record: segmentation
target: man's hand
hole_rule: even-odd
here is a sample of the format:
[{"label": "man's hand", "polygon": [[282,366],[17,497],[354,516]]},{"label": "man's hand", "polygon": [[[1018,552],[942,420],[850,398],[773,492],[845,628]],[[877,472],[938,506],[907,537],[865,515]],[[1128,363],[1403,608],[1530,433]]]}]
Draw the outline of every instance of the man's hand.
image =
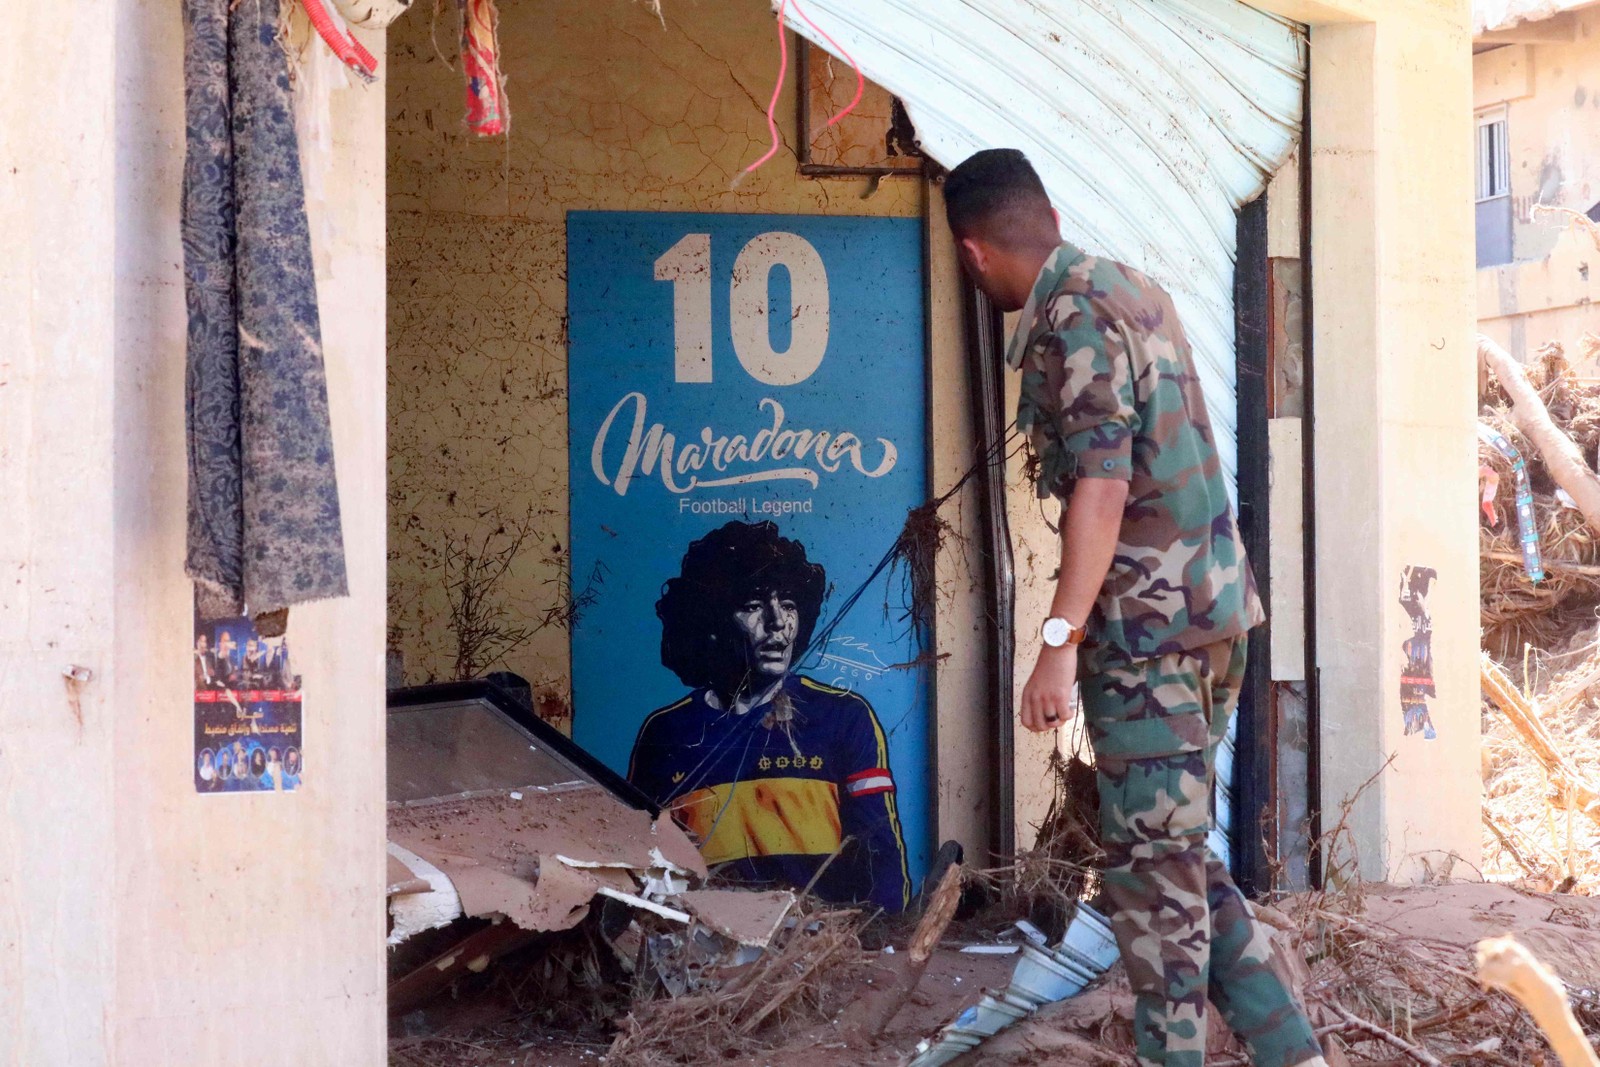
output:
[{"label": "man's hand", "polygon": [[1047,647],[1041,650],[1036,666],[1023,690],[1020,713],[1020,720],[1023,726],[1036,733],[1057,729],[1065,724],[1073,716],[1072,695],[1077,678],[1078,652],[1077,646]]}]

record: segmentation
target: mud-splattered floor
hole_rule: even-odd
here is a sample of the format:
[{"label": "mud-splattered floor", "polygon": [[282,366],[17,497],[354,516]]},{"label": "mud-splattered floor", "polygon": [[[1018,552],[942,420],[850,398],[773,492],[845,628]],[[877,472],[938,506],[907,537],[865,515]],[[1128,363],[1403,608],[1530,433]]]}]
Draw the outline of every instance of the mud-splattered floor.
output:
[{"label": "mud-splattered floor", "polygon": [[[1318,898],[1298,908],[1294,901],[1284,904],[1285,914],[1312,914],[1327,906],[1359,914],[1360,934],[1381,957],[1390,938],[1395,953],[1420,947],[1465,974],[1474,944],[1485,937],[1511,932],[1557,972],[1573,993],[1585,1025],[1600,1022],[1593,1005],[1600,985],[1600,900],[1530,893],[1502,885],[1476,883],[1425,887],[1368,887],[1356,902]],[[916,994],[874,1048],[848,1044],[831,1023],[788,1035],[781,1045],[721,1059],[729,1067],[889,1067],[988,990],[1006,986],[1016,957],[966,955],[954,941],[937,951]],[[552,1032],[506,1017],[505,1007],[461,1002],[434,1009],[429,1037],[394,1040],[390,1067],[595,1067],[604,1061],[610,1038],[598,1029],[586,1034]],[[1049,1009],[998,1036],[957,1064],[990,1067],[1099,1067],[1127,1062],[1127,1020],[1132,1002],[1119,967],[1097,989]],[[1497,1032],[1512,1040],[1539,1042],[1514,1004],[1490,1001],[1481,1013],[1465,1015],[1453,1025],[1492,1040]],[[1312,962],[1308,988],[1317,996],[1351,996],[1342,976],[1330,973],[1327,959]],[[1421,1018],[1411,1021],[1417,1042],[1455,1060],[1448,1046],[1461,1044],[1464,1034],[1428,1029]],[[1357,1065],[1391,1057],[1380,1045],[1358,1043],[1330,1054],[1330,1061]],[[1238,1049],[1214,1028],[1213,1062],[1237,1062]],[[1474,1062],[1505,1063],[1490,1052]],[[1373,983],[1390,980],[1390,974],[1372,973]]]},{"label": "mud-splattered floor", "polygon": [[[922,1037],[937,1030],[987,990],[1007,985],[1016,957],[964,955],[953,945],[937,950],[911,1002],[896,1016],[876,1051],[848,1046],[829,1026],[796,1034],[782,1046],[723,1061],[729,1067],[820,1067],[849,1064],[876,1067],[895,1063]],[[399,1038],[391,1042],[391,1067],[597,1067],[610,1042],[600,1033],[581,1035],[556,1033],[504,1018],[504,1007],[461,1004],[435,1010],[434,1021],[438,1029],[425,1038]]]}]

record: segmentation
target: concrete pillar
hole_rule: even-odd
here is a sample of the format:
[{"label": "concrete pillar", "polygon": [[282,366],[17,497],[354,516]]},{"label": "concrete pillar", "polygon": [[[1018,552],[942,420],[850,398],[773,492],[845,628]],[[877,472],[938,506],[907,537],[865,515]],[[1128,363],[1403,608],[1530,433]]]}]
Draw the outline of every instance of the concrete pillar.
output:
[{"label": "concrete pillar", "polygon": [[[991,685],[984,547],[980,482],[975,477],[942,514],[956,534],[936,561],[936,636],[941,659],[934,667],[937,778],[937,824],[939,839],[962,842],[969,863],[982,866],[1008,843],[990,840],[996,799],[990,755],[994,742],[996,701]],[[961,298],[960,267],[947,225],[941,185],[927,183],[927,224],[931,411],[936,429],[932,436],[932,490],[935,497],[949,491],[973,466],[979,445],[971,411],[972,378]]]},{"label": "concrete pillar", "polygon": [[[109,2],[56,6],[25,5],[7,23],[7,60],[0,64],[0,281],[0,498],[6,502],[0,537],[0,1064],[90,1067],[108,1062],[109,1009],[115,998],[114,937],[115,662],[112,453],[115,262],[114,12]],[[84,682],[69,684],[63,673],[75,668]]]},{"label": "concrete pillar", "polygon": [[[1322,827],[1326,833],[1344,820],[1350,836],[1336,845],[1329,872],[1405,880],[1449,865],[1448,853],[1475,864],[1479,855],[1477,526],[1473,515],[1475,386],[1470,152],[1470,52],[1464,8],[1408,3],[1365,13],[1369,21],[1314,25],[1311,40],[1313,422],[1315,438],[1316,662],[1320,686]],[[1414,632],[1398,596],[1406,567],[1437,570],[1429,601],[1437,697],[1429,702],[1437,739],[1404,732],[1400,703],[1404,643]]]},{"label": "concrete pillar", "polygon": [[178,226],[184,144],[182,26],[178,5],[160,0],[108,0],[22,10],[8,24],[13,61],[0,65],[0,351],[0,671],[0,1065],[162,1067],[194,1058],[237,1066],[275,1060],[380,1066],[385,1059],[383,632],[385,611],[384,97],[382,83],[334,95],[335,160],[326,207],[335,225],[319,287],[352,596],[292,611],[289,632],[305,682],[305,784],[298,793],[200,796],[193,790],[192,605],[185,575],[184,300]]}]

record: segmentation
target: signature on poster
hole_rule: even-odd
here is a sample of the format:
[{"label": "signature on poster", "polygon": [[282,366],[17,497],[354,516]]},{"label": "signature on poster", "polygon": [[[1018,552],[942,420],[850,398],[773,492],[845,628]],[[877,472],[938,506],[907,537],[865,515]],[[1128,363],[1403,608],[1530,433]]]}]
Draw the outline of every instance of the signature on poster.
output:
[{"label": "signature on poster", "polygon": [[[630,392],[620,399],[601,423],[591,449],[591,465],[597,480],[625,496],[636,472],[648,476],[658,473],[664,487],[675,496],[701,489],[776,481],[800,481],[815,489],[819,483],[819,470],[830,475],[839,472],[846,459],[859,474],[874,479],[887,475],[898,462],[898,450],[892,441],[879,436],[876,463],[869,466],[864,440],[853,432],[785,428],[786,411],[778,400],[763,397],[759,405],[772,421],[752,436],[719,434],[708,425],[680,446],[678,437],[658,421],[646,429],[648,401],[642,392]],[[606,464],[607,444],[614,425],[631,405],[633,412],[626,446],[614,471],[608,472]],[[740,464],[756,466],[757,470],[725,474]],[[709,467],[723,477],[701,478],[698,473]]]},{"label": "signature on poster", "polygon": [[832,639],[821,657],[821,664],[835,672],[829,684],[840,689],[853,690],[854,683],[875,681],[890,669],[876,653],[870,643],[852,636],[840,636]]}]

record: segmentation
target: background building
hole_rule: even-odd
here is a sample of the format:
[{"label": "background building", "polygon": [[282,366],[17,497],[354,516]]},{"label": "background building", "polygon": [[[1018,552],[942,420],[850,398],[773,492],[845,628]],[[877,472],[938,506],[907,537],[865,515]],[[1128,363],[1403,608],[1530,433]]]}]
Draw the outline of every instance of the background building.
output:
[{"label": "background building", "polygon": [[1478,315],[1482,330],[1524,361],[1546,342],[1560,341],[1574,360],[1583,355],[1578,340],[1596,327],[1591,306],[1596,293],[1590,273],[1600,242],[1587,224],[1600,220],[1600,8],[1594,3],[1478,3],[1473,40],[1478,288]]}]

